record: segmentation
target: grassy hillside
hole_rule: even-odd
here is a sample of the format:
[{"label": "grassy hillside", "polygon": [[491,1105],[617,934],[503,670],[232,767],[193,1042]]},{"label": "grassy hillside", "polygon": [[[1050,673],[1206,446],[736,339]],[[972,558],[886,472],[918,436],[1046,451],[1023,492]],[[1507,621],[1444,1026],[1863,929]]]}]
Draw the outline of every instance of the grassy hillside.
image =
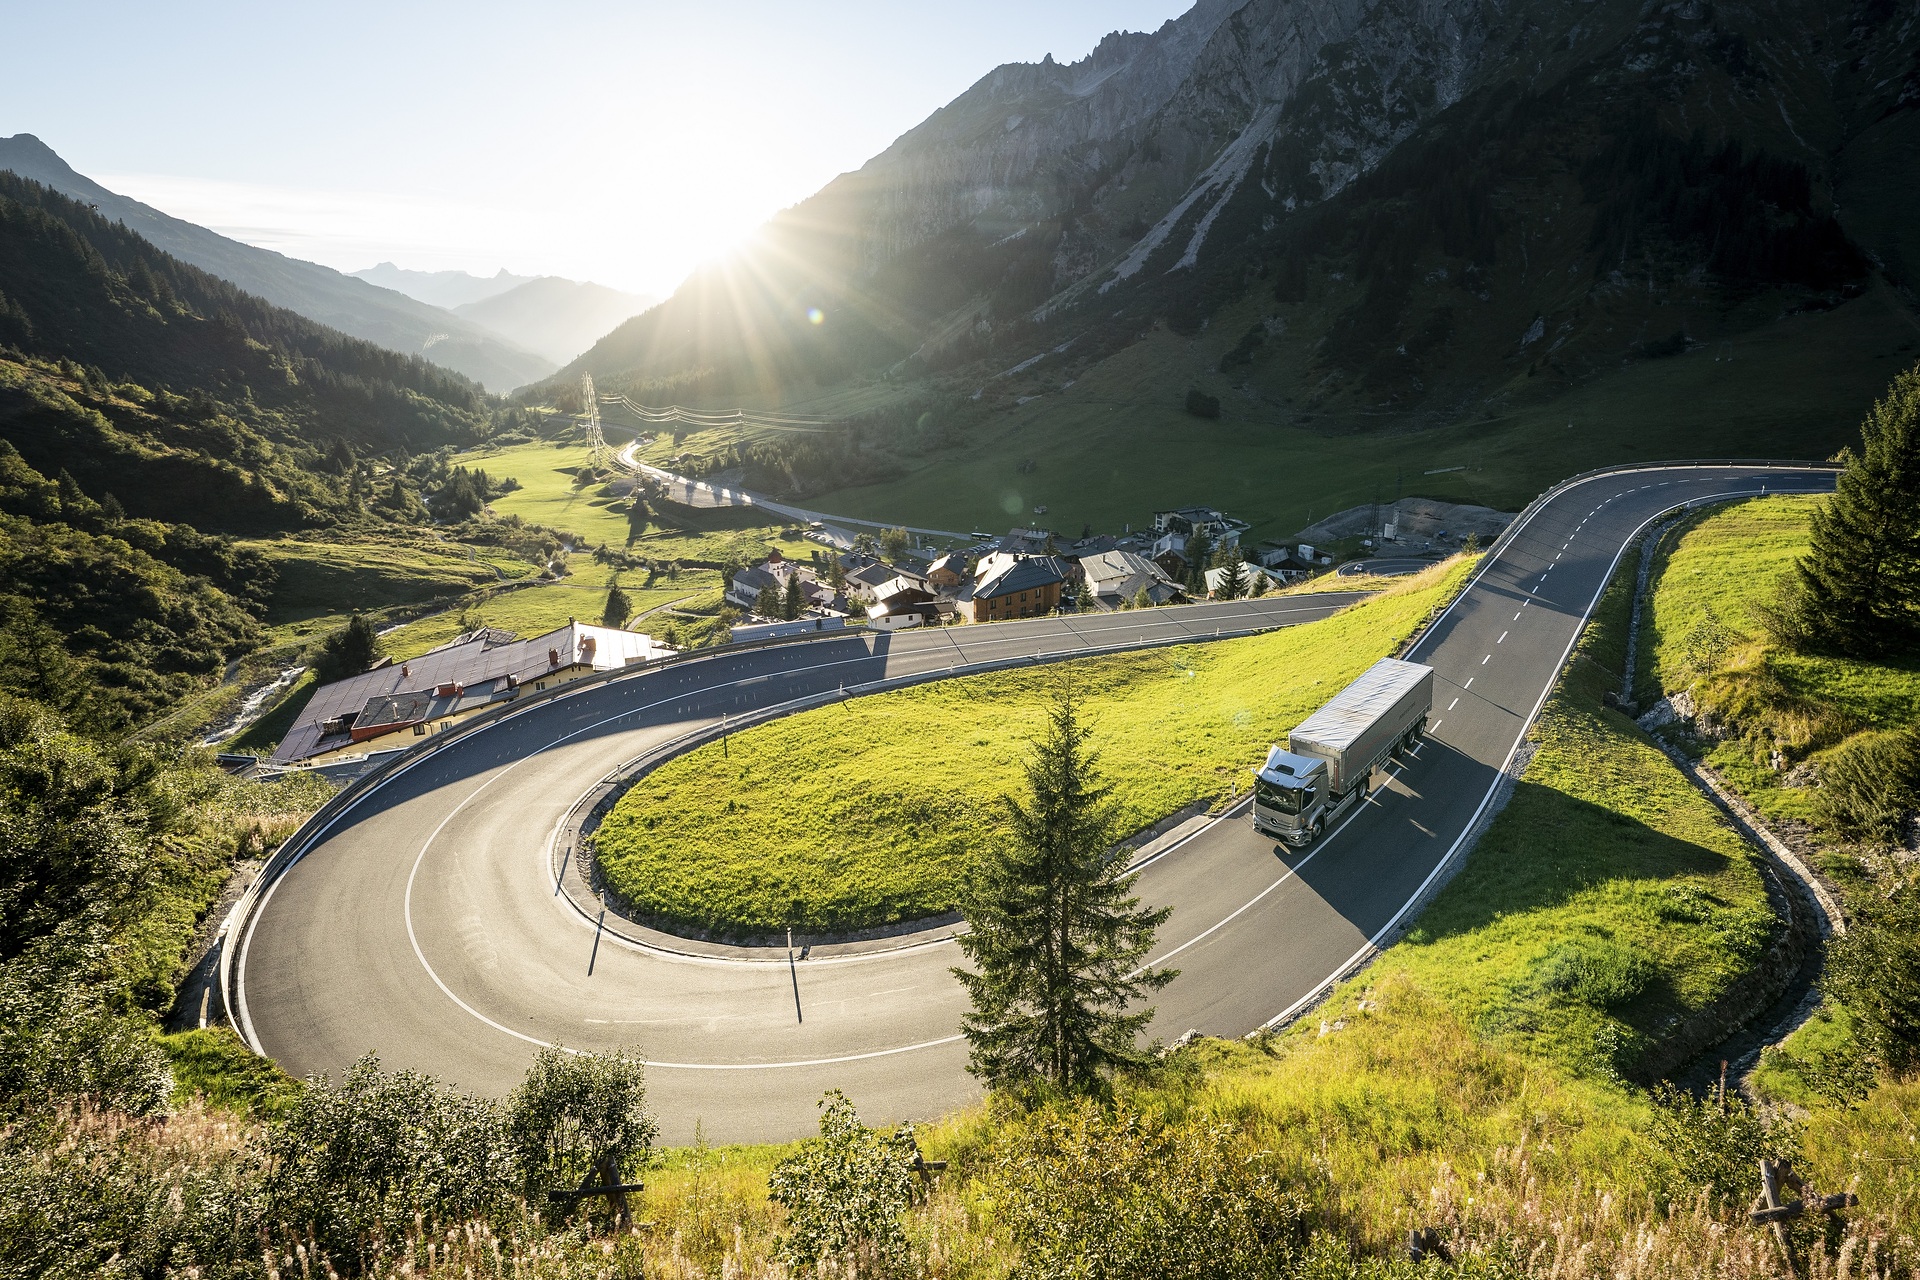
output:
[{"label": "grassy hillside", "polygon": [[521,558],[497,553],[484,558],[462,546],[420,542],[409,545],[390,540],[328,543],[294,539],[244,541],[240,545],[259,552],[274,565],[279,575],[267,621],[277,625],[425,602],[532,575],[535,567]]},{"label": "grassy hillside", "polygon": [[[1794,766],[1810,760],[1814,767],[1854,734],[1920,722],[1920,658],[1877,662],[1788,652],[1768,638],[1760,611],[1773,600],[1778,583],[1806,548],[1809,516],[1824,498],[1781,497],[1745,501],[1691,518],[1662,542],[1661,573],[1647,609],[1642,644],[1651,661],[1641,674],[1638,690],[1645,701],[1666,692],[1690,691],[1707,716],[1728,732],[1706,743],[1706,759],[1770,818],[1812,821],[1817,789],[1790,775]],[[1771,754],[1782,753],[1776,769]]]},{"label": "grassy hillside", "polygon": [[462,454],[461,463],[485,468],[491,475],[515,478],[521,487],[491,502],[493,512],[571,534],[585,548],[602,544],[633,556],[658,563],[741,564],[764,558],[769,548],[778,547],[785,556],[805,561],[821,548],[818,544],[805,541],[791,524],[750,509],[699,510],[661,502],[657,514],[636,527],[629,517],[626,500],[601,483],[577,484],[577,476],[590,457],[587,448],[578,444],[534,442]]},{"label": "grassy hillside", "polygon": [[[1640,682],[1641,698],[1689,693],[1698,712],[1696,722],[1662,731],[1696,752],[1767,819],[1796,842],[1842,902],[1850,938],[1830,946],[1822,1000],[1811,1018],[1763,1055],[1753,1082],[1764,1097],[1802,1109],[1854,1103],[1874,1084],[1874,1065],[1866,1056],[1857,977],[1831,974],[1834,950],[1855,943],[1897,947],[1912,926],[1883,914],[1913,893],[1909,857],[1885,832],[1861,830],[1841,817],[1849,785],[1833,776],[1853,755],[1920,721],[1920,660],[1911,655],[1874,661],[1792,652],[1776,642],[1766,629],[1764,612],[1784,574],[1807,548],[1809,516],[1825,498],[1772,498],[1735,503],[1691,518],[1666,537],[1642,640],[1651,661]],[[1896,761],[1869,767],[1867,786],[1885,788],[1898,808],[1906,781]],[[1895,814],[1893,836],[1904,832],[1905,814]]]},{"label": "grassy hillside", "polygon": [[[820,494],[808,501],[855,516],[956,528],[1018,524],[1036,504],[1050,508],[1042,523],[1062,530],[1140,528],[1154,510],[1204,501],[1254,522],[1256,537],[1283,536],[1346,506],[1416,495],[1516,511],[1549,484],[1582,470],[1635,460],[1686,457],[1826,458],[1851,438],[1853,408],[1871,399],[1920,347],[1913,317],[1888,290],[1836,309],[1720,336],[1718,311],[1709,300],[1672,318],[1706,344],[1665,360],[1633,360],[1543,395],[1494,397],[1485,410],[1431,424],[1391,409],[1303,410],[1303,388],[1311,382],[1312,331],[1271,344],[1283,348],[1258,388],[1214,369],[1239,329],[1259,319],[1261,307],[1239,303],[1205,333],[1187,339],[1165,329],[1075,375],[1072,387],[1027,382],[1018,389],[1037,398],[986,416],[963,449],[932,454],[897,482]],[[1218,395],[1224,406],[1219,420],[1192,418],[1181,405],[1191,384]]]},{"label": "grassy hillside", "polygon": [[1716,809],[1622,713],[1601,707],[1602,693],[1617,688],[1624,661],[1633,565],[1627,565],[1604,598],[1567,672],[1530,737],[1538,749],[1507,807],[1480,842],[1466,868],[1425,913],[1413,933],[1374,967],[1380,982],[1400,973],[1446,1002],[1453,1013],[1487,1040],[1524,1046],[1580,1073],[1633,1076],[1638,1059],[1677,1025],[1708,1007],[1757,966],[1777,926],[1763,884],[1759,858]]},{"label": "grassy hillside", "polygon": [[699,928],[758,933],[789,926],[814,931],[858,928],[937,915],[952,908],[969,860],[985,842],[1005,838],[1000,796],[1016,787],[1049,698],[1064,680],[1083,698],[1108,770],[1119,780],[1124,826],[1136,831],[1198,799],[1218,804],[1248,788],[1248,772],[1275,738],[1403,639],[1463,584],[1470,564],[1456,559],[1328,620],[1254,637],[947,681],[876,695],[774,721],[675,759],[640,781],[619,803],[595,836],[596,855],[610,883],[638,910]]}]

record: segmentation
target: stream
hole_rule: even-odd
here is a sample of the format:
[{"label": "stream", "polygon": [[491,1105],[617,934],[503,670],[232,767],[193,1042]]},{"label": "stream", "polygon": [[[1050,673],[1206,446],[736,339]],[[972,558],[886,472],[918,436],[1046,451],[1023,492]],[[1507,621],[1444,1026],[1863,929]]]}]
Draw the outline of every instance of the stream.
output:
[{"label": "stream", "polygon": [[201,740],[201,746],[215,746],[235,736],[253,723],[308,669],[304,666],[293,666],[282,670],[274,680],[248,693],[233,714]]}]

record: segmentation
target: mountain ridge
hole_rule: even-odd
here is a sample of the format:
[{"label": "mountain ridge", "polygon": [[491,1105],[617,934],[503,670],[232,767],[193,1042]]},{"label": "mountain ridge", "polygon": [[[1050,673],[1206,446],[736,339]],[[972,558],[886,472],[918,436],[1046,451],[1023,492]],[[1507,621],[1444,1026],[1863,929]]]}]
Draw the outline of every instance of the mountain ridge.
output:
[{"label": "mountain ridge", "polygon": [[257,296],[330,327],[405,354],[417,354],[502,393],[551,373],[552,363],[446,311],[323,266],[251,246],[177,218],[113,191],[76,172],[37,136],[23,133],[0,139],[0,169],[7,169],[101,210],[112,220],[122,221],[158,247]]},{"label": "mountain ridge", "polygon": [[[1621,457],[1717,449],[1828,453],[1888,376],[1875,361],[1915,337],[1920,220],[1903,194],[1920,171],[1920,13],[1872,0],[1836,9],[1810,0],[1642,6],[1635,0],[1248,0],[1193,10],[1154,33],[1111,35],[1087,60],[999,67],[859,169],[779,215],[734,259],[702,269],[667,302],[618,328],[546,386],[590,371],[602,388],[710,407],[788,408],[847,422],[842,441],[696,437],[675,450],[744,470],[756,486],[896,519],[882,501],[938,501],[947,523],[1026,501],[1038,457],[1076,474],[1107,474],[1107,456],[1190,431],[1179,408],[1190,386],[1221,400],[1239,435],[1177,454],[1199,485],[1234,448],[1373,435],[1384,453],[1464,450],[1472,439],[1536,460],[1512,472],[1517,492],[1602,461],[1562,431],[1599,403],[1663,404],[1672,429],[1604,437]],[[1723,363],[1749,349],[1772,362],[1729,394],[1692,363]],[[1276,520],[1305,522],[1307,503],[1261,498]],[[1650,389],[1686,384],[1702,392],[1683,412]],[[1823,335],[1813,346],[1783,340],[1804,327]],[[1415,474],[1462,458],[1420,459]]]},{"label": "mountain ridge", "polygon": [[451,311],[460,306],[496,296],[539,277],[514,275],[501,267],[493,277],[475,276],[463,270],[425,271],[401,268],[391,261],[384,261],[372,267],[345,273],[379,287],[399,292],[427,304]]}]

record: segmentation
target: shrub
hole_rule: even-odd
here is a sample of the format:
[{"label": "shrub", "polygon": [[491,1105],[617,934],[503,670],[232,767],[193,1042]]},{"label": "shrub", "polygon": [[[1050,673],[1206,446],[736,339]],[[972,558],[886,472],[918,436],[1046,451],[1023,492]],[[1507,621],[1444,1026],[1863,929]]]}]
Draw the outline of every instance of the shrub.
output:
[{"label": "shrub", "polygon": [[900,1218],[913,1199],[915,1148],[910,1125],[886,1134],[861,1125],[851,1102],[836,1088],[821,1099],[820,1137],[803,1143],[799,1152],[776,1165],[769,1176],[769,1197],[788,1211],[788,1232],[782,1241],[783,1256],[796,1268],[865,1253],[887,1264],[904,1260],[907,1244]]},{"label": "shrub", "polygon": [[610,585],[603,613],[602,621],[607,627],[622,627],[633,611],[630,599],[621,587],[616,583]]},{"label": "shrub", "polygon": [[322,682],[331,682],[349,678],[367,671],[383,651],[384,646],[370,620],[359,614],[354,614],[345,626],[327,636],[314,660],[315,671]]},{"label": "shrub", "polygon": [[1821,765],[1821,785],[1816,796],[1817,811],[1824,823],[1843,835],[1889,844],[1897,842],[1904,820],[1920,800],[1920,735],[1911,729],[1898,731],[1871,731],[1854,735],[1826,756]]},{"label": "shrub", "polygon": [[1021,1252],[1019,1274],[1027,1276],[1214,1278],[1263,1277],[1286,1274],[1290,1254],[1304,1240],[1307,1202],[1298,1187],[1300,1170],[1286,1169],[1270,1151],[1250,1149],[1235,1127],[1202,1114],[1178,1123],[1163,1123],[1122,1103],[1110,1109],[1090,1101],[1054,1104],[1022,1117],[1004,1117],[983,1178],[996,1215]]},{"label": "shrub", "polygon": [[645,1108],[644,1070],[640,1059],[622,1052],[571,1054],[560,1048],[545,1048],[536,1057],[528,1073],[508,1102],[507,1131],[521,1168],[529,1201],[540,1208],[549,1191],[576,1188],[603,1162],[611,1160],[615,1175],[622,1177],[630,1161],[644,1167],[658,1129]]},{"label": "shrub", "polygon": [[338,1088],[306,1087],[267,1139],[273,1167],[267,1184],[273,1218],[297,1230],[309,1229],[320,1248],[338,1264],[354,1258],[369,1264],[386,1248],[404,1240],[417,1219],[451,1222],[499,1215],[512,1205],[516,1170],[499,1105],[464,1095],[432,1078],[411,1072],[385,1073],[370,1053],[348,1071]]},{"label": "shrub", "polygon": [[1738,1093],[1697,1097],[1664,1082],[1653,1089],[1652,1133],[1656,1149],[1662,1151],[1670,1164],[1663,1179],[1669,1204],[1678,1205],[1706,1190],[1716,1205],[1739,1205],[1752,1196],[1758,1185],[1756,1169],[1759,1158],[1790,1159],[1798,1157],[1799,1137],[1797,1129],[1777,1115],[1763,1114]]},{"label": "shrub", "polygon": [[1830,944],[1828,968],[1822,985],[1826,993],[1841,1002],[1852,1013],[1859,1041],[1870,1057],[1897,1074],[1920,1068],[1920,892],[1911,888],[1868,904],[1852,928]]}]

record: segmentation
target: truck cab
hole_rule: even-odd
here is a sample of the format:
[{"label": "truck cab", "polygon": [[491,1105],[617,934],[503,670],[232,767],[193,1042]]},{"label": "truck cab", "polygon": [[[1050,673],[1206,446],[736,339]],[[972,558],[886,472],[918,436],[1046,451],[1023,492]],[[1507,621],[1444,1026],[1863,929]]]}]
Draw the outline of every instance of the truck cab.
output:
[{"label": "truck cab", "polygon": [[1304,844],[1319,833],[1329,789],[1326,761],[1293,753],[1274,745],[1262,767],[1255,770],[1253,822],[1257,830],[1292,844]]}]

